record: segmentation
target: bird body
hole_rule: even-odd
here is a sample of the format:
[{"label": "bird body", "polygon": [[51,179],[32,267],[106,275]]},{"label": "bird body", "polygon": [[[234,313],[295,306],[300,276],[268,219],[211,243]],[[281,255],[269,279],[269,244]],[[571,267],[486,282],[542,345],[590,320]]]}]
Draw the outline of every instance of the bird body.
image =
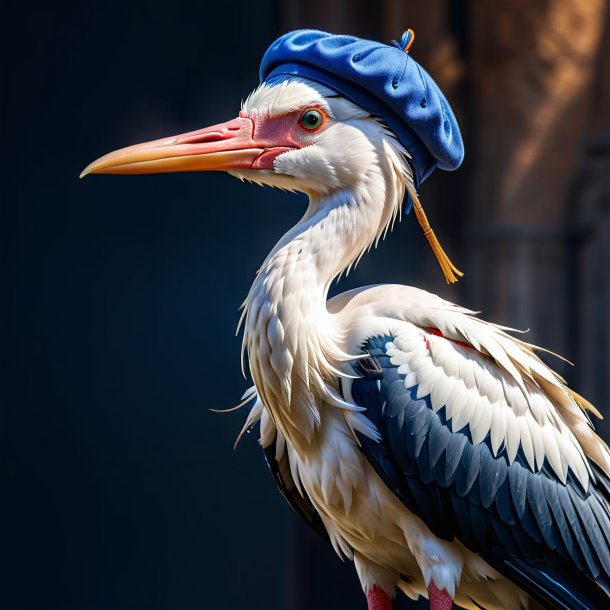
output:
[{"label": "bird body", "polygon": [[[434,535],[422,520],[407,509],[381,479],[362,453],[355,431],[375,441],[378,435],[364,412],[355,409],[349,390],[351,379],[344,377],[339,385],[335,374],[328,381],[327,395],[316,397],[317,418],[304,404],[312,431],[310,444],[299,452],[288,428],[284,434],[278,430],[277,419],[264,408],[262,401],[257,400],[246,422],[248,428],[260,419],[262,446],[274,445],[276,460],[287,459],[290,475],[321,516],[331,542],[338,553],[354,559],[364,590],[368,591],[376,584],[392,595],[397,584],[409,597],[427,596],[427,586],[433,578],[439,588],[447,590],[461,607],[475,608],[471,599],[486,608],[527,608],[527,597],[477,555],[456,541],[449,542]],[[432,325],[436,328],[468,319],[468,314],[428,293],[404,286],[378,286],[341,295],[328,302],[328,315],[334,318],[331,325],[334,329],[347,329],[339,346],[342,352],[360,354],[362,344],[371,336],[399,336],[406,346],[410,342],[426,350],[426,343],[452,343],[446,339],[425,332],[422,325]],[[332,362],[334,368],[345,368],[345,361]],[[300,406],[294,402],[290,412]],[[401,355],[413,352],[407,348]],[[473,393],[479,393],[473,382]]]},{"label": "bird body", "polygon": [[130,173],[221,168],[244,180],[306,193],[310,203],[301,221],[283,236],[260,267],[243,307],[243,349],[254,385],[244,398],[254,402],[241,433],[260,422],[260,440],[279,488],[296,510],[342,555],[353,559],[371,610],[387,609],[397,588],[412,598],[429,597],[432,610],[448,609],[453,601],[463,608],[528,609],[536,599],[551,608],[604,608],[610,598],[610,452],[592,428],[585,410],[596,412],[535,354],[535,347],[508,333],[505,328],[482,321],[472,312],[419,289],[395,285],[378,285],[351,291],[328,300],[329,285],[382,238],[401,216],[405,191],[418,210],[414,156],[379,117],[319,82],[294,75],[280,82],[264,83],[244,102],[239,118],[219,126],[118,151],[96,161],[85,172]]},{"label": "bird body", "polygon": [[[328,302],[328,315],[333,317],[332,329],[347,329],[338,347],[344,353],[361,354],[363,344],[371,337],[393,337],[388,351],[394,363],[406,373],[404,387],[418,387],[418,396],[429,396],[437,412],[444,407],[446,418],[457,431],[469,425],[474,444],[488,438],[493,449],[513,463],[520,449],[532,471],[542,476],[542,468],[550,462],[559,481],[566,481],[568,473],[581,478],[584,489],[589,487],[590,465],[585,451],[608,464],[606,446],[594,435],[582,411],[566,397],[557,406],[536,386],[546,381],[565,397],[560,381],[538,360],[527,344],[474,317],[473,313],[413,287],[385,285],[351,291]],[[353,379],[332,375],[323,396],[316,397],[317,416],[305,405],[282,406],[283,414],[302,407],[312,431],[310,444],[300,452],[289,427],[282,433],[276,418],[257,400],[246,422],[246,429],[261,420],[261,445],[274,447],[276,461],[287,460],[288,474],[318,512],[336,551],[354,559],[365,592],[376,584],[392,595],[397,584],[411,599],[426,594],[430,581],[449,593],[458,605],[465,608],[530,608],[530,598],[473,551],[457,540],[449,541],[434,534],[422,519],[405,507],[363,455],[358,436],[366,436],[376,444],[379,440],[365,412],[355,410],[350,388]],[[582,422],[580,440],[566,425],[563,418]],[[489,356],[489,350],[508,364],[506,370]],[[344,359],[331,362],[333,368],[345,367]],[[598,524],[596,533],[603,539],[603,523]],[[527,395],[520,390],[520,382],[527,387]],[[563,417],[557,414],[559,409],[567,409]]]}]

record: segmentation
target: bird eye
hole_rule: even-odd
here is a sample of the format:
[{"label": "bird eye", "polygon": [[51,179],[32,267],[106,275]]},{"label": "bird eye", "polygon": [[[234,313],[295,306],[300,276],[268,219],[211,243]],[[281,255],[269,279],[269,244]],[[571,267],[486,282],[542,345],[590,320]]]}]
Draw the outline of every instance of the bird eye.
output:
[{"label": "bird eye", "polygon": [[301,116],[299,120],[301,126],[310,131],[313,131],[317,129],[321,126],[323,121],[323,115],[319,110],[311,109],[304,112]]}]

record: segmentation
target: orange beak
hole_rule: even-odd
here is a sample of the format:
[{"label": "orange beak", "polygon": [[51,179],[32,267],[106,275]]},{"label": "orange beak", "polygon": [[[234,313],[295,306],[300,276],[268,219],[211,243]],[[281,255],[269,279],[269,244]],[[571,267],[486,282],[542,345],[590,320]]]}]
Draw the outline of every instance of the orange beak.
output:
[{"label": "orange beak", "polygon": [[81,174],[81,178],[91,173],[114,174],[145,174],[175,172],[244,169],[272,169],[274,157],[295,147],[293,146],[278,146],[264,138],[254,140],[254,120],[248,117],[241,116],[227,122],[184,134],[127,147],[108,154],[89,164]]}]

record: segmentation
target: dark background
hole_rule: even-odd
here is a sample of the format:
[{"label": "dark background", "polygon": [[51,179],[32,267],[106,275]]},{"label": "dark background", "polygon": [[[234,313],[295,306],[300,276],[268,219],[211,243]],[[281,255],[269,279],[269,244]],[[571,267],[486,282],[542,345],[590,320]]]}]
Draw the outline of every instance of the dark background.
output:
[{"label": "dark background", "polygon": [[[409,25],[416,28],[421,59],[447,90],[463,122],[469,160],[456,175],[435,177],[422,189],[426,207],[454,260],[470,274],[456,291],[447,290],[415,223],[409,218],[340,285],[341,290],[368,283],[397,282],[421,286],[485,311],[495,321],[536,328],[532,337],[584,364],[584,375],[564,370],[577,387],[604,407],[608,398],[609,256],[607,108],[597,60],[607,37],[594,32],[593,22],[604,23],[605,2],[592,2],[597,13],[580,15],[579,31],[591,29],[578,57],[590,74],[578,92],[598,101],[568,112],[559,132],[573,134],[552,157],[569,154],[570,174],[553,165],[547,173],[532,166],[532,196],[508,206],[488,223],[496,201],[505,201],[481,177],[493,162],[498,185],[507,164],[500,153],[516,149],[511,136],[545,138],[544,125],[526,123],[518,108],[506,108],[501,116],[480,109],[499,106],[507,94],[484,79],[514,55],[507,48],[496,49],[495,67],[480,60],[489,56],[489,40],[477,32],[503,19],[485,14],[478,2],[410,2],[386,2],[374,8],[363,2],[279,1],[214,3],[149,1],[145,2],[5,2],[2,198],[1,208],[2,304],[0,433],[2,578],[0,607],[8,610],[227,609],[366,607],[353,569],[305,531],[276,490],[252,433],[234,452],[231,448],[245,414],[216,415],[208,409],[232,407],[250,384],[240,375],[240,337],[235,336],[239,308],[260,263],[279,237],[304,212],[305,198],[246,185],[222,174],[77,178],[86,163],[115,148],[224,121],[238,113],[240,102],[257,83],[258,62],[268,44],[289,27],[315,26],[390,41]],[[552,91],[530,81],[534,105],[553,102]],[[563,185],[559,196],[541,188],[542,182]],[[533,14],[528,36],[538,36],[539,14]],[[522,209],[542,210],[539,216],[519,215]],[[564,56],[543,57],[552,68]],[[513,15],[529,10],[513,1]],[[540,81],[557,75],[544,69]]]}]

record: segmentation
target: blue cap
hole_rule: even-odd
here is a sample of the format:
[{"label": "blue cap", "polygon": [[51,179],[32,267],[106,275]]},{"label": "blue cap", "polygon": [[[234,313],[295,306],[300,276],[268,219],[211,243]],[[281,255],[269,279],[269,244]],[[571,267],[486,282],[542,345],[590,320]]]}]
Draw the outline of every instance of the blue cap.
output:
[{"label": "blue cap", "polygon": [[413,169],[416,187],[424,181],[436,167],[446,170],[454,170],[461,164],[464,154],[463,142],[454,113],[440,89],[431,77],[407,52],[412,32],[404,33],[401,46],[390,46],[377,42],[346,35],[335,35],[315,30],[297,30],[283,35],[270,45],[261,62],[260,71],[260,82],[273,82],[295,76],[306,78],[327,86],[379,118],[389,127],[412,156],[410,163]]}]

